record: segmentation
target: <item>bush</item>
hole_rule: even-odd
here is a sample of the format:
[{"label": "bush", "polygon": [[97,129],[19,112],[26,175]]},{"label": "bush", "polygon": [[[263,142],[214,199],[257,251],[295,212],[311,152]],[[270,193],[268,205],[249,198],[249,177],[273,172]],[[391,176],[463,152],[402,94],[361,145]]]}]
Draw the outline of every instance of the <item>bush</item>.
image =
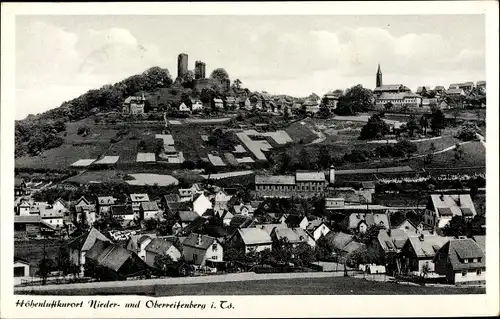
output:
[{"label": "bush", "polygon": [[457,138],[458,138],[463,141],[468,141],[473,140],[477,138],[476,134],[480,132],[479,128],[474,124],[469,122],[470,123],[464,123],[460,128],[457,134]]}]

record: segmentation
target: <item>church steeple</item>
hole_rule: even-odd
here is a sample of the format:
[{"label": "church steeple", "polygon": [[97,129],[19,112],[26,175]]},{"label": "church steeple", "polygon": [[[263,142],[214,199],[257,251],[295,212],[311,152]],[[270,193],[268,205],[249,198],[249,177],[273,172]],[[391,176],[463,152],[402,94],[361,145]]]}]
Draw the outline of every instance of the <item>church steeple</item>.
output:
[{"label": "church steeple", "polygon": [[382,81],[382,72],[380,66],[380,64],[378,64],[378,68],[376,76],[376,87],[378,87],[382,86],[383,82]]}]

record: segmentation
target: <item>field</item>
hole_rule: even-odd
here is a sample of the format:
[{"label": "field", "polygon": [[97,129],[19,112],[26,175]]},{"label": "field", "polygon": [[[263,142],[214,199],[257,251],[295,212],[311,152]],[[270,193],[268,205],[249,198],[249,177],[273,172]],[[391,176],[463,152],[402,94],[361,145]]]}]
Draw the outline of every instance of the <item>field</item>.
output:
[{"label": "field", "polygon": [[[457,161],[455,158],[455,151],[453,150],[434,155],[432,163],[424,165],[427,168],[439,168],[454,169],[472,167],[486,167],[486,151],[481,142],[474,141],[460,146],[463,151],[463,157]],[[419,168],[423,168],[424,163],[422,158],[418,159],[414,159],[410,160],[408,165],[415,169]]]},{"label": "field", "polygon": [[485,288],[424,287],[409,285],[369,281],[360,279],[341,277],[325,277],[323,278],[301,278],[243,281],[217,282],[169,285],[157,283],[146,285],[127,287],[80,288],[72,290],[52,290],[48,292],[35,292],[39,294],[66,295],[139,295],[162,296],[205,295],[209,296],[214,295],[300,295],[420,295],[429,294],[433,295],[452,294],[485,294]]},{"label": "field", "polygon": [[64,243],[56,240],[39,240],[19,241],[15,240],[14,243],[14,257],[22,259],[28,261],[30,264],[30,274],[33,275],[37,272],[38,268],[37,264],[43,259],[44,251],[44,242],[45,244],[45,249],[47,257],[53,260],[55,260],[59,253],[59,247]]},{"label": "field", "polygon": [[156,184],[159,186],[165,186],[176,185],[178,184],[178,180],[173,177],[169,175],[149,174],[131,174],[129,175],[136,179],[132,180],[127,180],[127,183],[131,185],[152,185]]}]

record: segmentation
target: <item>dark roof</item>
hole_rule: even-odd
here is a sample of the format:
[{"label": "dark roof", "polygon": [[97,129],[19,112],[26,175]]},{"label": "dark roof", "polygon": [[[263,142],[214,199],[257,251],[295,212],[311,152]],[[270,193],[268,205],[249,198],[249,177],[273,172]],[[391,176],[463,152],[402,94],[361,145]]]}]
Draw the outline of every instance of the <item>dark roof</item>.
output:
[{"label": "dark roof", "polygon": [[[213,237],[206,235],[192,233],[183,241],[182,245],[185,246],[197,248],[205,250],[209,248],[211,244],[218,240],[217,239]],[[201,239],[200,241],[198,240]]]},{"label": "dark roof", "polygon": [[286,218],[285,222],[287,225],[298,226],[304,218],[304,216],[298,215],[290,215]]},{"label": "dark roof", "polygon": [[191,222],[198,218],[199,216],[196,212],[188,210],[189,211],[178,211],[178,215],[180,220],[183,222]]},{"label": "dark roof", "polygon": [[159,209],[158,205],[157,204],[155,201],[148,201],[146,202],[141,202],[141,208],[145,211],[158,211]]},{"label": "dark roof", "polygon": [[118,272],[128,259],[132,257],[134,253],[122,247],[112,243],[97,241],[91,249],[87,252],[86,257],[87,258],[95,260],[99,265],[110,269],[116,272]]},{"label": "dark roof", "polygon": [[71,248],[72,248],[76,249],[80,251],[85,251],[90,249],[94,244],[97,240],[102,241],[111,241],[107,238],[100,232],[95,228],[91,228],[91,230],[87,233],[85,233],[76,238],[67,245]]},{"label": "dark roof", "polygon": [[375,187],[375,183],[371,181],[364,181],[366,182],[361,182],[362,186],[362,188],[367,189],[374,189]]},{"label": "dark roof", "polygon": [[21,187],[24,182],[25,181],[21,178],[15,178],[15,187]]},{"label": "dark roof", "polygon": [[167,205],[170,211],[176,213],[174,212],[182,211],[192,210],[191,204],[190,202],[169,202],[171,203],[167,203]]},{"label": "dark roof", "polygon": [[[452,239],[442,246],[439,251],[443,253],[448,256],[449,262],[453,270],[459,270],[475,268],[481,267],[485,267],[485,255],[483,251],[479,245],[473,240],[469,238],[460,238],[458,239]],[[464,263],[464,259],[477,259],[477,262],[470,262]],[[433,258],[436,260],[436,257]]]},{"label": "dark roof", "polygon": [[17,223],[39,223],[41,222],[41,218],[40,215],[29,215],[25,216],[14,216],[14,222]]},{"label": "dark roof", "polygon": [[481,235],[476,235],[478,236],[473,236],[472,238],[481,248],[485,253],[486,237],[487,236]]},{"label": "dark roof", "polygon": [[165,198],[166,203],[176,202],[180,201],[180,196],[178,194],[174,193],[170,194],[164,195],[164,200]]},{"label": "dark roof", "polygon": [[113,205],[110,207],[110,211],[112,215],[133,215],[134,213],[131,205]]},{"label": "dark roof", "polygon": [[145,250],[151,252],[158,254],[162,254],[166,252],[173,244],[171,241],[155,238],[145,247]]},{"label": "dark roof", "polygon": [[248,227],[248,226],[253,220],[254,219],[244,216],[240,215],[236,215],[231,219],[230,224],[230,226],[243,228],[244,227]]}]

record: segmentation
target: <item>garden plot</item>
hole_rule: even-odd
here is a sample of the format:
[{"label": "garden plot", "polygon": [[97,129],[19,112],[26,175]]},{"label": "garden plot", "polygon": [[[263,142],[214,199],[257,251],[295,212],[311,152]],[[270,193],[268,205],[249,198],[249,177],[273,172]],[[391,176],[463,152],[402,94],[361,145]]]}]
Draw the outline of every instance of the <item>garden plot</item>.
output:
[{"label": "garden plot", "polygon": [[135,179],[133,180],[127,180],[127,183],[131,185],[153,185],[157,184],[159,186],[163,186],[178,185],[178,180],[174,177],[170,175],[150,174],[146,174],[140,173],[142,174],[128,174]]},{"label": "garden plot", "polygon": [[103,158],[93,163],[93,164],[98,165],[114,165],[119,160],[119,156],[104,156]]},{"label": "garden plot", "polygon": [[96,161],[96,159],[80,159],[74,163],[70,165],[71,167],[80,168],[87,167],[91,165],[92,163]]},{"label": "garden plot", "polygon": [[213,166],[219,167],[223,167],[227,165],[223,162],[223,161],[221,157],[215,155],[209,154],[208,153],[208,158],[210,162]]},{"label": "garden plot", "polygon": [[267,161],[265,154],[263,152],[271,150],[273,148],[267,140],[253,140],[250,136],[265,137],[269,137],[273,139],[276,143],[282,145],[293,142],[287,132],[283,131],[270,132],[264,133],[260,133],[254,130],[247,130],[236,134],[241,141],[254,155],[258,159],[256,160]]},{"label": "garden plot", "polygon": [[154,162],[156,161],[155,157],[155,153],[137,153],[137,162]]},{"label": "garden plot", "polygon": [[175,145],[174,140],[172,135],[156,134],[156,139],[162,139],[164,143],[165,146],[171,145]]}]

